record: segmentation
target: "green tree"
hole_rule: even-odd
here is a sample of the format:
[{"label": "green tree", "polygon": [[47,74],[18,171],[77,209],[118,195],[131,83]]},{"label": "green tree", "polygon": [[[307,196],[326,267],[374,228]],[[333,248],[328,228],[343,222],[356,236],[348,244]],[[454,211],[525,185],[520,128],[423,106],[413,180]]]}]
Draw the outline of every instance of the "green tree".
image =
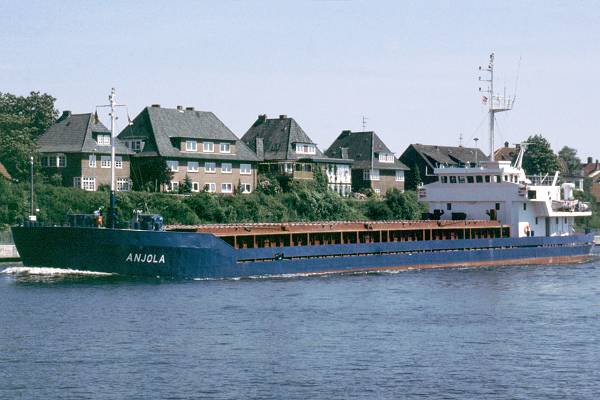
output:
[{"label": "green tree", "polygon": [[18,96],[8,93],[0,93],[0,160],[6,167],[13,177],[22,180],[28,176],[29,168],[29,159],[36,153],[36,139],[50,127],[58,115],[58,111],[54,107],[55,98],[47,94],[41,94],[37,92],[32,92],[27,96]]},{"label": "green tree", "polygon": [[418,202],[418,197],[416,192],[401,192],[396,189],[390,189],[385,196],[385,202],[391,213],[392,219],[411,220],[415,220],[420,219],[421,213],[426,211],[421,203]]},{"label": "green tree", "polygon": [[186,174],[183,182],[180,188],[180,193],[191,193],[192,191],[192,181],[190,177]]},{"label": "green tree", "polygon": [[416,190],[422,183],[422,179],[420,173],[419,167],[415,162],[410,169],[410,170],[406,172],[406,188],[412,190]]},{"label": "green tree", "polygon": [[523,159],[523,168],[528,175],[538,175],[553,174],[560,169],[560,164],[558,158],[551,148],[549,141],[542,136],[536,134],[527,139],[528,146]]},{"label": "green tree", "polygon": [[577,157],[577,150],[564,145],[564,147],[559,151],[558,156],[562,162],[564,169],[562,172],[568,176],[575,176],[580,172],[581,168],[581,161],[579,157]]},{"label": "green tree", "polygon": [[151,158],[133,157],[131,163],[131,174],[133,182],[133,189],[137,190],[153,192],[160,191],[161,184],[168,184],[171,180],[173,176],[173,172],[168,167],[165,160],[161,158]]}]

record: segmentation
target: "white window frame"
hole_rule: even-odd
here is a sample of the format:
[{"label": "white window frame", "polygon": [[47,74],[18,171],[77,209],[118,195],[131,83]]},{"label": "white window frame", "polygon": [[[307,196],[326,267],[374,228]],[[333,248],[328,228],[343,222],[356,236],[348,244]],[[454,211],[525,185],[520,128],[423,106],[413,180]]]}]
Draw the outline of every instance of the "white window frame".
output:
[{"label": "white window frame", "polygon": [[221,173],[224,174],[231,174],[233,168],[232,163],[221,163]]},{"label": "white window frame", "polygon": [[188,161],[187,164],[187,171],[190,172],[199,172],[199,163],[196,161]]},{"label": "white window frame", "polygon": [[203,142],[203,152],[207,152],[214,153],[214,142]]},{"label": "white window frame", "polygon": [[225,183],[221,183],[221,193],[233,193],[233,184],[231,183],[223,182]]},{"label": "white window frame", "polygon": [[122,177],[116,179],[116,190],[120,192],[130,191],[131,189],[131,179]]},{"label": "white window frame", "polygon": [[97,135],[97,144],[100,146],[110,146],[111,144],[111,135],[109,134],[101,134]]},{"label": "white window frame", "polygon": [[380,180],[380,176],[379,169],[367,169],[363,170],[363,180],[368,181],[378,181]]},{"label": "white window frame", "polygon": [[243,163],[241,164],[240,165],[240,175],[251,175],[252,173],[252,166],[251,164]]},{"label": "white window frame", "polygon": [[169,171],[174,172],[178,172],[179,170],[179,161],[177,160],[168,160],[166,161]]},{"label": "white window frame", "polygon": [[115,168],[118,169],[122,169],[123,167],[123,161],[122,156],[115,156]]},{"label": "white window frame", "polygon": [[111,168],[111,156],[108,156],[105,155],[101,156],[101,162],[100,164],[101,168]]},{"label": "white window frame", "polygon": [[195,182],[192,182],[191,189],[192,192],[199,192],[200,190],[200,184],[201,183],[193,181]]},{"label": "white window frame", "polygon": [[[231,144],[229,143],[220,143],[220,153],[231,153]],[[226,150],[223,149],[226,148]]]},{"label": "white window frame", "polygon": [[378,158],[379,162],[386,163],[394,163],[394,154],[390,153],[379,153]]},{"label": "white window frame", "polygon": [[177,181],[170,181],[168,185],[167,186],[166,191],[171,192],[178,192],[179,190],[179,182]]},{"label": "white window frame", "polygon": [[404,171],[402,170],[396,170],[395,173],[395,181],[398,182],[404,182],[405,180]]},{"label": "white window frame", "polygon": [[[56,157],[56,167],[59,168],[66,168],[67,166],[67,159],[65,154],[57,154]],[[61,159],[64,162],[62,163],[61,164]]]},{"label": "white window frame", "polygon": [[204,172],[207,173],[216,173],[216,163],[214,162],[205,162],[204,167]]},{"label": "white window frame", "polygon": [[197,141],[195,140],[186,140],[186,151],[191,152],[197,152]]},{"label": "white window frame", "polygon": [[316,145],[312,144],[310,144],[296,143],[295,147],[297,155],[298,154],[309,154],[313,155],[316,154]]},{"label": "white window frame", "polygon": [[241,183],[240,185],[240,189],[241,193],[246,194],[248,194],[252,192],[252,185],[249,183]]},{"label": "white window frame", "polygon": [[90,154],[88,158],[88,164],[90,168],[96,168],[97,166],[97,162],[96,155],[94,154]]},{"label": "white window frame", "polygon": [[204,189],[209,193],[215,193],[216,191],[216,183],[212,182],[208,182],[210,183],[205,183]]}]

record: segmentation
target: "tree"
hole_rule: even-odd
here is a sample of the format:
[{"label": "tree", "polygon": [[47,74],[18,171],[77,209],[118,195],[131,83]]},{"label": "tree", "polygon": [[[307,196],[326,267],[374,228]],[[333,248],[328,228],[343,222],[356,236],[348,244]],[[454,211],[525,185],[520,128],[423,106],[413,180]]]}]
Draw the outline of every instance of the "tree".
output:
[{"label": "tree", "polygon": [[387,191],[385,198],[385,202],[392,215],[392,219],[411,220],[416,220],[421,217],[421,213],[426,211],[418,201],[418,197],[416,192],[401,192],[395,188]]},{"label": "tree", "polygon": [[564,146],[558,153],[559,158],[562,162],[564,167],[563,173],[568,176],[575,176],[580,172],[581,168],[581,160],[577,156],[577,150],[568,146]]},{"label": "tree", "polygon": [[142,190],[151,192],[156,191],[160,191],[160,186],[163,184],[168,184],[171,180],[173,176],[173,172],[168,167],[165,160],[161,158],[149,158],[133,157],[131,163],[131,174],[133,182],[133,186],[134,190]]},{"label": "tree", "polygon": [[26,97],[0,92],[0,160],[6,167],[13,177],[21,180],[27,178],[29,171],[29,159],[36,153],[36,139],[50,127],[58,115],[58,111],[54,107],[55,98],[47,94],[41,94],[37,92],[32,92]]},{"label": "tree", "polygon": [[183,182],[180,188],[180,193],[191,193],[192,191],[192,181],[190,177],[186,174]]},{"label": "tree", "polygon": [[560,164],[558,158],[553,151],[548,140],[542,136],[536,134],[527,139],[528,146],[523,159],[523,168],[528,175],[538,175],[553,174],[560,169]]},{"label": "tree", "polygon": [[412,190],[416,190],[422,183],[422,179],[420,173],[419,167],[415,162],[410,169],[410,170],[406,172],[406,188]]}]

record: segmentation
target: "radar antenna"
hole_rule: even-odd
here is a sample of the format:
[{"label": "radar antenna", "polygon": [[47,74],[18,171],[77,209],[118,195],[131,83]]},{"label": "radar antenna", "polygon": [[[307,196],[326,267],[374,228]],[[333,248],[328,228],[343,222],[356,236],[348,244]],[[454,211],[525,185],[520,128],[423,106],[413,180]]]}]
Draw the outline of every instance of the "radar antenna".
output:
[{"label": "radar antenna", "polygon": [[489,57],[489,62],[487,67],[479,66],[479,71],[483,73],[488,73],[488,76],[483,78],[480,75],[478,80],[481,82],[485,82],[489,85],[485,89],[479,88],[479,91],[488,95],[482,94],[482,101],[484,105],[488,105],[489,109],[489,138],[490,152],[489,157],[490,161],[493,161],[495,148],[494,141],[494,133],[495,113],[507,111],[512,109],[514,102],[514,97],[507,97],[506,94],[502,95],[496,95],[494,92],[494,60],[495,54],[492,52]]}]

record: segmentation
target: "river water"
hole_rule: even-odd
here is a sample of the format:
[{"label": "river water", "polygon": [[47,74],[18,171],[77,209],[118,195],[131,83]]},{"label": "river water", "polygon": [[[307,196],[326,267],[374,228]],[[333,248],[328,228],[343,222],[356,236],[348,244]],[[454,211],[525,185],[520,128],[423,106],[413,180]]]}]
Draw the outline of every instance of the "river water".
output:
[{"label": "river water", "polygon": [[229,399],[404,399],[427,398],[468,399],[599,399],[600,391],[600,261],[573,265],[431,270],[337,276],[205,281],[173,281],[124,278],[115,276],[71,275],[47,271],[39,275],[16,264],[0,264],[0,366],[0,398],[13,399],[117,399],[186,399],[190,398]]}]

